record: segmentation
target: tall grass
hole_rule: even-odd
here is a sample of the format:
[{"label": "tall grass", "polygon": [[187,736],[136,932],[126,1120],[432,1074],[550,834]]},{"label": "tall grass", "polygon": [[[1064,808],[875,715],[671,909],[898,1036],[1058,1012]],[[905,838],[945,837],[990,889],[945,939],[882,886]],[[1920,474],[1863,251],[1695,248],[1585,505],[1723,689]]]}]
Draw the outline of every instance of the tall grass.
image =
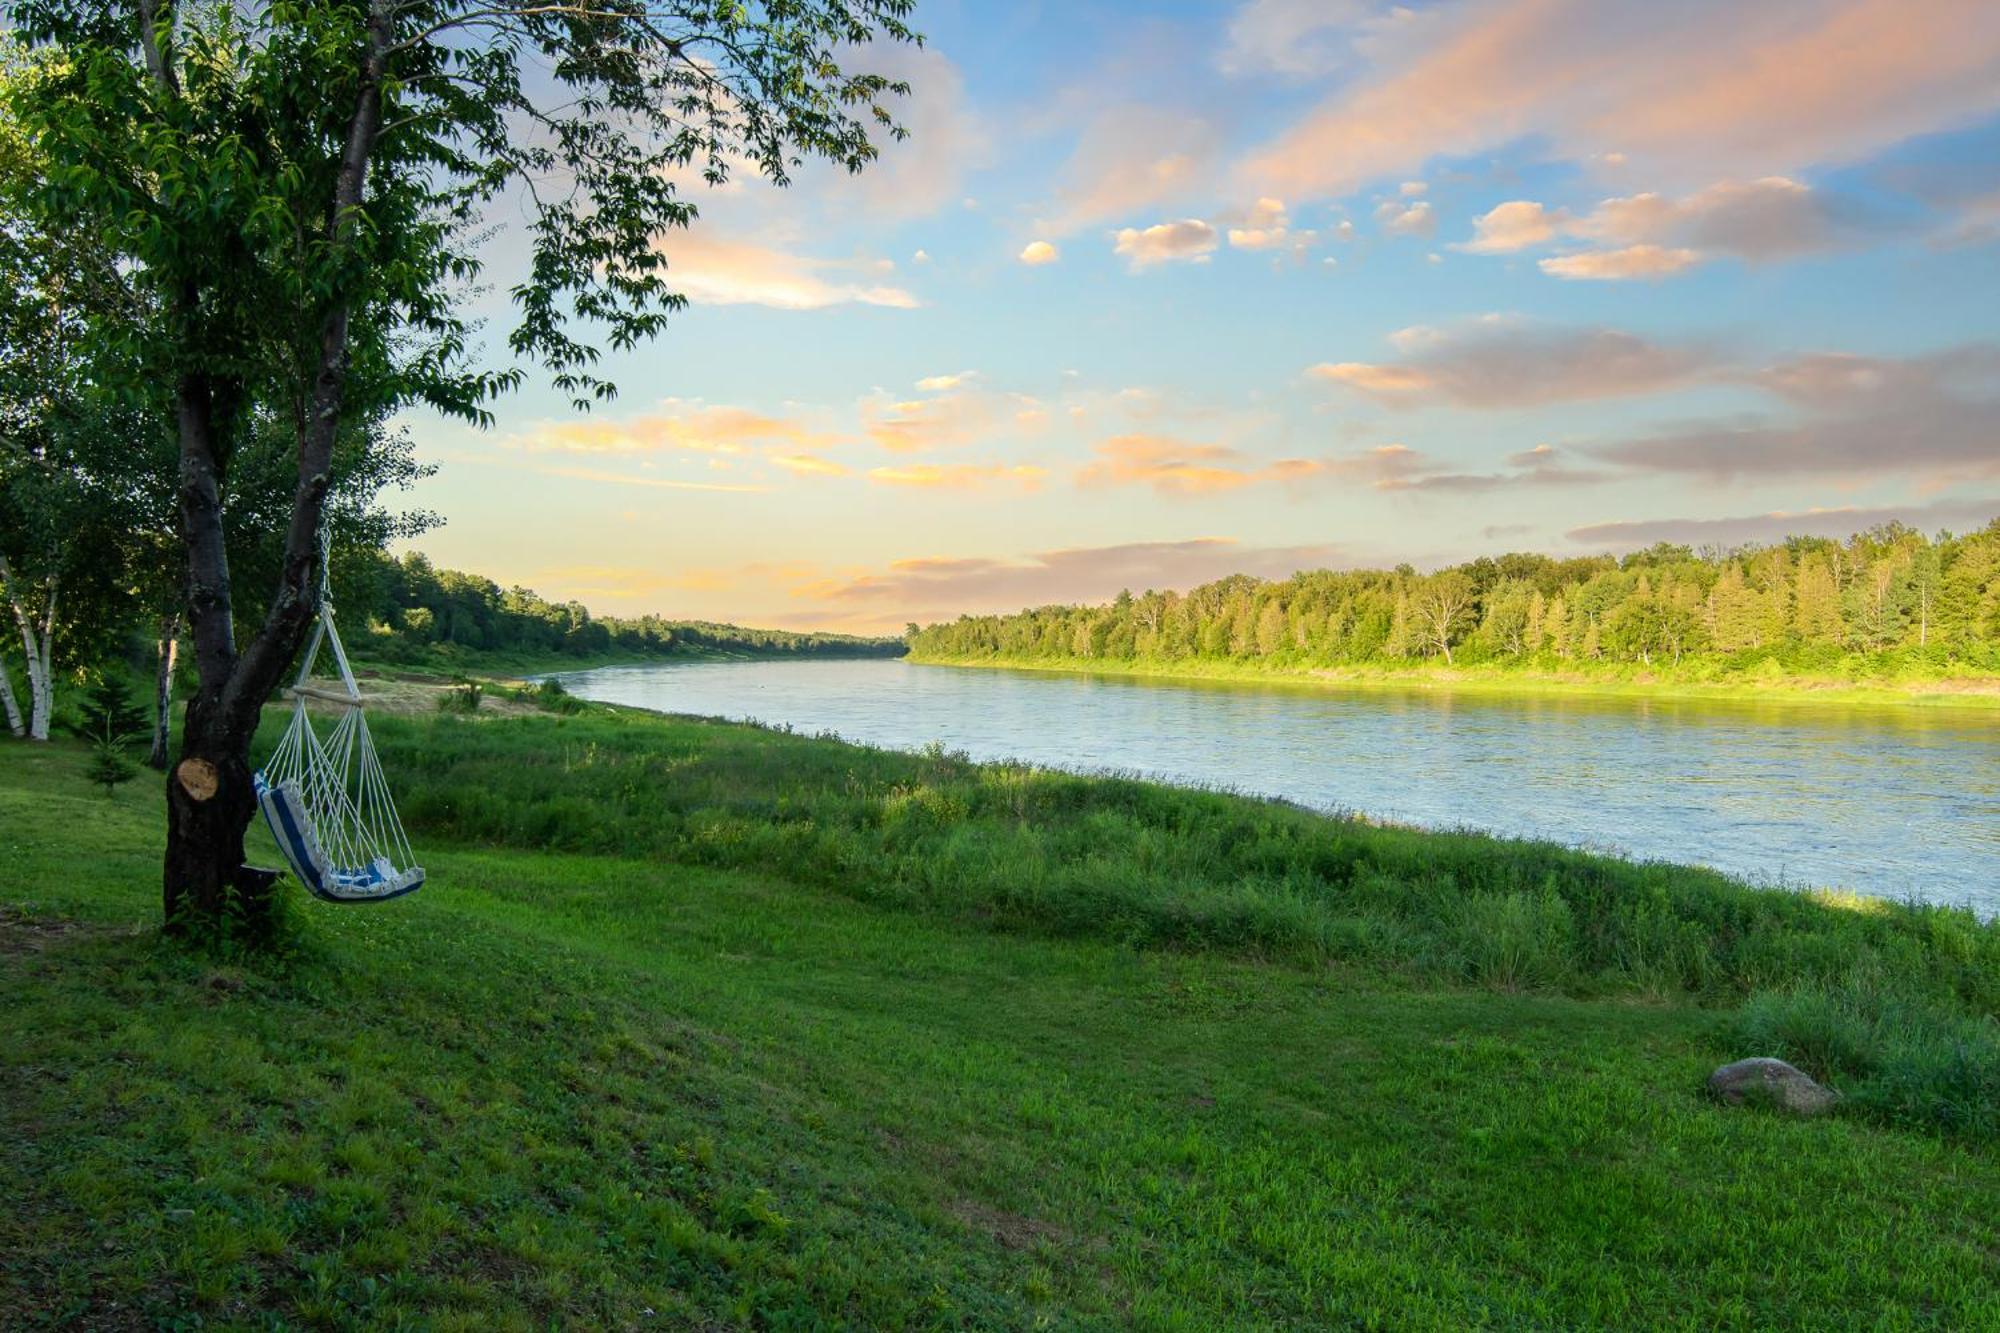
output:
[{"label": "tall grass", "polygon": [[[2000,1129],[2000,927],[1957,909],[1754,888],[1702,869],[1610,859],[1544,843],[1374,825],[1239,796],[1000,764],[984,766],[938,750],[903,755],[747,726],[596,711],[570,716],[499,720],[387,719],[375,730],[413,831],[478,844],[554,851],[614,853],[769,872],[868,902],[1040,935],[1103,938],[1141,947],[1223,951],[1297,963],[1341,961],[1495,989],[1686,998],[1742,1009],[1746,1053],[1794,1054],[1856,1090],[1855,1103],[1890,1117],[1985,1133]],[[1873,1034],[1821,1060],[1810,1035],[1812,1015]]]}]

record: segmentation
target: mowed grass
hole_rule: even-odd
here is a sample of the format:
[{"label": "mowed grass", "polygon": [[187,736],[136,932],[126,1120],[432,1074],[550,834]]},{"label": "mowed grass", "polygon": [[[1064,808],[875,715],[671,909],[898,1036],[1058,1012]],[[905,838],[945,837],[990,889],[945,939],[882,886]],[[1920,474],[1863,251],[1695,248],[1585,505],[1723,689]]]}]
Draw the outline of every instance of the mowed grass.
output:
[{"label": "mowed grass", "polygon": [[[1741,1050],[1740,975],[1723,965],[1696,992],[1590,962],[1576,908],[1559,971],[1501,977],[1425,947],[1427,907],[1366,952],[1339,931],[1278,934],[1261,910],[1228,915],[1221,882],[1256,845],[1229,813],[1284,841],[1295,811],[1174,792],[1146,807],[1128,785],[1014,773],[700,722],[586,717],[394,723],[381,728],[434,878],[417,897],[369,910],[297,903],[289,950],[277,957],[204,957],[157,937],[158,793],[88,789],[77,750],[0,745],[0,1309],[11,1326],[1162,1328],[1986,1327],[2000,1325],[2000,1160],[1982,1135],[1868,1109],[1808,1123],[1708,1103],[1702,1076]],[[1863,970],[1929,931],[1929,918],[1811,906],[1792,924]],[[951,842],[1014,828],[1047,844],[1016,868],[1031,896],[994,895],[1001,872]],[[1977,988],[1925,941],[1908,990],[1975,1022]],[[1147,912],[1106,887],[1135,854],[1134,828],[1153,828],[1141,868],[1176,909]],[[1464,852],[1384,870],[1387,842],[1359,860],[1437,894]],[[1099,910],[1031,911],[1069,890],[1098,893]],[[972,795],[988,784],[1025,802],[1010,822]],[[1499,871],[1464,892],[1523,901]],[[1317,823],[1322,837],[1417,836]],[[1194,846],[1171,852],[1167,808]],[[1320,875],[1324,898],[1362,879]],[[1343,915],[1391,921],[1359,899]]]}]

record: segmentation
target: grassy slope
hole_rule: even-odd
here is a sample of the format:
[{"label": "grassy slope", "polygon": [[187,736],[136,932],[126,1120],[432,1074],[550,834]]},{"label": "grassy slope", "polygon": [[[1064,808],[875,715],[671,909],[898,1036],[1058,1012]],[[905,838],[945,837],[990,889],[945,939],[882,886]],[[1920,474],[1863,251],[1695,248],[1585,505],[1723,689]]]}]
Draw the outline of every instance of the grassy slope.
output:
[{"label": "grassy slope", "polygon": [[[161,944],[153,933],[156,795],[135,786],[109,800],[81,784],[79,752],[0,746],[0,1192],[0,1307],[21,1324],[130,1323],[189,1311],[218,1323],[388,1324],[399,1318],[478,1328],[549,1324],[922,1327],[1529,1326],[1984,1327],[2000,1317],[2000,1163],[1977,1141],[1885,1126],[1857,1115],[1804,1124],[1705,1104],[1699,1079],[1733,1050],[1726,1013],[1688,1003],[1471,990],[1422,980],[1424,963],[1258,962],[1245,952],[1295,953],[1266,936],[1200,938],[1191,855],[1156,843],[1157,876],[1189,900],[1170,930],[1101,902],[1098,926],[982,895],[969,868],[958,899],[917,902],[903,853],[932,858],[991,819],[963,788],[991,783],[1022,803],[1023,826],[1133,852],[1115,820],[1151,788],[1016,776],[712,724],[587,718],[386,723],[384,741],[422,819],[433,888],[380,910],[300,906],[299,950],[285,961],[207,962]],[[878,859],[778,877],[747,866],[839,851],[794,835],[746,843],[756,828],[838,823],[837,798],[876,812],[841,835]],[[1859,958],[1847,919],[1889,941],[1909,922],[1806,905],[1790,933]],[[1175,793],[1159,807],[1217,825],[1225,842],[1290,811]],[[640,842],[636,813],[682,791],[660,841]],[[1099,891],[1079,842],[1077,879],[1039,873],[1042,894]],[[571,837],[650,855],[522,850]],[[541,827],[525,823],[553,801],[546,782],[577,793]],[[956,794],[958,835],[929,818]],[[1138,950],[1105,935],[1180,944]],[[1570,989],[1620,989],[1578,973]]]},{"label": "grassy slope", "polygon": [[2000,676],[1882,678],[1797,675],[1735,675],[1700,669],[1641,668],[1638,664],[1609,664],[1554,673],[1530,667],[1484,664],[1454,667],[1415,665],[1405,668],[1353,666],[1330,669],[1264,665],[1254,661],[1179,660],[1162,662],[1079,658],[959,658],[912,654],[907,660],[930,665],[1072,672],[1092,675],[1295,684],[1336,688],[1441,689],[1509,694],[1580,694],[1662,698],[1793,701],[1826,704],[1889,704],[2000,710]]}]

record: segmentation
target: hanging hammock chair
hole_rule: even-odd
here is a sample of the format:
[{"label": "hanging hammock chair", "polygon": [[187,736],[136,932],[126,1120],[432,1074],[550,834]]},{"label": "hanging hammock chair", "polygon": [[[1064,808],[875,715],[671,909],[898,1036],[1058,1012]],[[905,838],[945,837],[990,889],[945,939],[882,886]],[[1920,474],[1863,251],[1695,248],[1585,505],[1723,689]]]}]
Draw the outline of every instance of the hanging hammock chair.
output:
[{"label": "hanging hammock chair", "polygon": [[[290,695],[294,701],[293,717],[270,761],[253,779],[259,806],[287,864],[312,895],[333,903],[378,902],[413,892],[425,883],[425,871],[418,866],[391,798],[364,714],[364,701],[343,648],[323,586],[318,622]],[[308,717],[307,700],[327,701],[340,709],[340,717],[323,743]],[[341,689],[315,688],[311,675],[322,647],[330,649]]]}]

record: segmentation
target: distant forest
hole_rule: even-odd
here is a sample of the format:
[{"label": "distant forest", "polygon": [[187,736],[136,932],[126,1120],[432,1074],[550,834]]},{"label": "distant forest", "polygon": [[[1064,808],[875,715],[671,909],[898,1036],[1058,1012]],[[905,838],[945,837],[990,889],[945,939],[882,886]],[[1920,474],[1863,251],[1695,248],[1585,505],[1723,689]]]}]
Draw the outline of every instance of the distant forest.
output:
[{"label": "distant forest", "polygon": [[594,615],[579,602],[556,603],[522,587],[506,589],[479,575],[435,568],[424,555],[412,553],[397,559],[377,552],[363,552],[343,571],[335,592],[343,617],[365,617],[369,632],[353,635],[355,650],[372,660],[388,663],[414,663],[459,655],[568,656],[584,658],[623,654],[638,657],[714,652],[767,656],[899,656],[906,650],[901,639],[755,629],[702,621],[671,620],[656,615],[628,618]]},{"label": "distant forest", "polygon": [[1552,667],[1608,662],[1661,668],[1698,662],[1721,670],[1838,672],[1862,665],[1891,669],[2000,671],[2000,519],[1975,534],[1932,538],[1902,525],[1882,526],[1844,540],[1800,537],[1762,548],[1702,552],[1666,543],[1619,558],[1507,554],[1422,574],[1413,569],[1303,572],[1281,582],[1236,575],[1186,592],[1122,593],[1107,606],[1050,606],[911,629],[908,642],[917,658],[1163,662],[1231,660],[1303,668],[1366,664],[1540,664]]}]

